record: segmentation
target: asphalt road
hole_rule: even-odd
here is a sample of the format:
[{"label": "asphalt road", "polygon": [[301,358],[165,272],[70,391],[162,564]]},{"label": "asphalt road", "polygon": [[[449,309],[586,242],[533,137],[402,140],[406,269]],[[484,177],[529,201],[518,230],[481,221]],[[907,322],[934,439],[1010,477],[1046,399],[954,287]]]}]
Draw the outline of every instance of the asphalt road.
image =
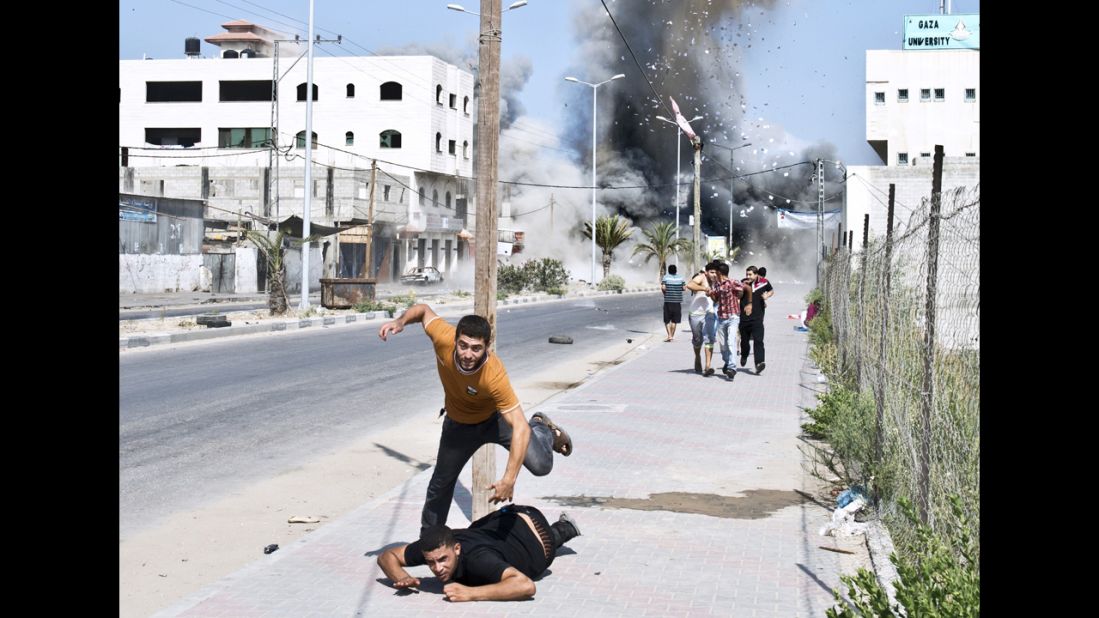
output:
[{"label": "asphalt road", "polygon": [[[165,349],[149,349],[119,356],[119,411],[120,536],[124,537],[155,524],[160,518],[210,502],[250,484],[285,472],[371,432],[384,430],[413,415],[434,414],[443,404],[430,342],[418,324],[384,343],[377,338],[377,326],[351,326],[263,336],[248,336]],[[641,333],[662,334],[660,293],[603,297],[521,307],[501,307],[498,314],[498,351],[514,381]],[[571,335],[574,345],[549,344],[551,335]]]}]

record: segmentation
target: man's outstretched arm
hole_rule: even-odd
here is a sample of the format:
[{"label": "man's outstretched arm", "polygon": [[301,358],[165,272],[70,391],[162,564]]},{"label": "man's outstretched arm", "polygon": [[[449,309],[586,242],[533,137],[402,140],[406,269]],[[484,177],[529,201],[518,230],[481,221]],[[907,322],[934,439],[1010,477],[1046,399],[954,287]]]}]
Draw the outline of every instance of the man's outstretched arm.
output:
[{"label": "man's outstretched arm", "polygon": [[504,502],[513,498],[514,485],[526,455],[530,440],[531,430],[520,405],[516,406],[507,412],[502,414],[503,419],[512,427],[512,435],[507,466],[501,479],[488,489],[494,489],[495,493],[488,501],[495,503]]},{"label": "man's outstretched arm", "polygon": [[400,589],[411,587],[417,587],[421,584],[420,579],[411,576],[402,568],[405,566],[404,557],[405,549],[408,545],[406,544],[399,547],[389,549],[381,554],[377,560],[377,562],[385,574],[393,583],[393,587]]},{"label": "man's outstretched arm", "polygon": [[454,602],[471,601],[499,601],[522,600],[534,597],[536,590],[536,586],[532,580],[514,567],[509,567],[503,572],[500,583],[479,586],[467,586],[456,583],[451,583],[444,586],[444,594],[447,600]]},{"label": "man's outstretched arm", "polygon": [[405,326],[412,323],[426,323],[438,315],[426,304],[417,304],[410,307],[398,318],[382,325],[378,333],[379,337],[386,342],[388,335],[402,332]]}]

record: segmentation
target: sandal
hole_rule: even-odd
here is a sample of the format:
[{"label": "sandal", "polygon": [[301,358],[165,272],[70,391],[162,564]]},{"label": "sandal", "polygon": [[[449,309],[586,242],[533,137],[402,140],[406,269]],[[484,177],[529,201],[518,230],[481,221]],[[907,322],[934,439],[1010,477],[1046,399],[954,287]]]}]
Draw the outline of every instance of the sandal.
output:
[{"label": "sandal", "polygon": [[532,415],[531,422],[538,422],[546,426],[553,432],[554,436],[553,450],[560,453],[564,456],[571,455],[573,448],[572,441],[568,434],[562,429],[551,421],[545,414],[539,412]]}]

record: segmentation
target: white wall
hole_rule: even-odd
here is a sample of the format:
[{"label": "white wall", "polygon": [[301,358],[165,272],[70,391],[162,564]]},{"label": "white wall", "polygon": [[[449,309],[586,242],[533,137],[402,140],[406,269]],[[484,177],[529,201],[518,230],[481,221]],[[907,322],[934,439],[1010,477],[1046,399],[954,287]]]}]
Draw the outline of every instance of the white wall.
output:
[{"label": "white wall", "polygon": [[200,289],[200,272],[203,262],[203,255],[188,255],[119,254],[119,290],[120,294],[145,293],[157,293],[183,291],[194,291]]}]

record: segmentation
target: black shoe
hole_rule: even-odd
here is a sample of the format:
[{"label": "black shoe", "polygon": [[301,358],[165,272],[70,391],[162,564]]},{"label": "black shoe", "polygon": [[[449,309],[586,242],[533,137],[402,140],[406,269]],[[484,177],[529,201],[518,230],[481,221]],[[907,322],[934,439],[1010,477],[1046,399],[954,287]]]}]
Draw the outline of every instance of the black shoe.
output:
[{"label": "black shoe", "polygon": [[735,377],[736,373],[735,369],[727,366],[722,368],[722,371],[725,376],[731,380]]},{"label": "black shoe", "polygon": [[555,547],[559,548],[573,538],[581,535],[579,528],[573,520],[566,514],[562,513],[559,518],[559,520],[550,526]]},{"label": "black shoe", "polygon": [[714,375],[715,371],[712,367],[710,368],[706,368],[704,372],[703,373],[704,377],[709,377],[713,375]]},{"label": "black shoe", "polygon": [[745,354],[740,356],[740,366],[742,367],[746,366],[748,358],[748,354]]},{"label": "black shoe", "polygon": [[762,373],[766,366],[766,362],[761,362],[755,366],[755,373],[758,375]]}]

